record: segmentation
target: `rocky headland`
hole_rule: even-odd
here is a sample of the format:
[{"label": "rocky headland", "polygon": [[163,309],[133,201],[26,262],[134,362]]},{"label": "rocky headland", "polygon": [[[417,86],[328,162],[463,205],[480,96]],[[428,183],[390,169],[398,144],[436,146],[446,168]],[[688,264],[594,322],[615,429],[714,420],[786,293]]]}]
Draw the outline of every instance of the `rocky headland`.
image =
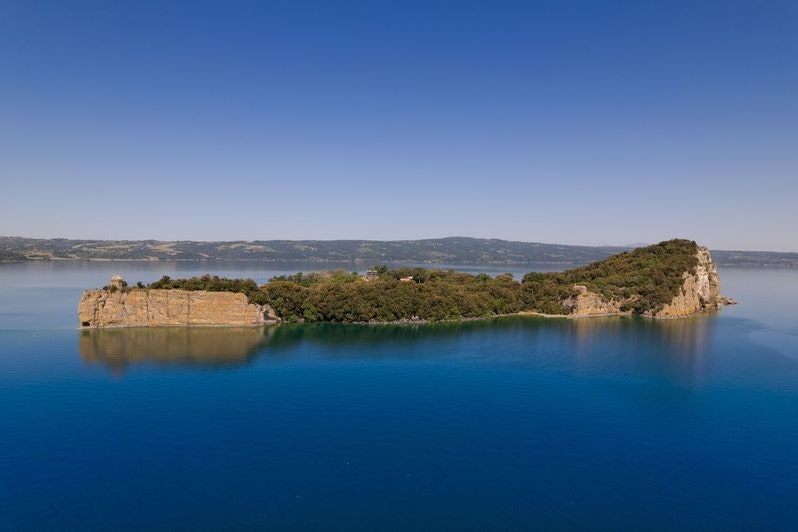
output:
[{"label": "rocky headland", "polygon": [[179,290],[170,289],[128,288],[120,277],[115,276],[110,287],[84,291],[78,306],[78,316],[81,327],[90,328],[170,326],[249,326],[262,325],[276,321],[273,311],[267,305],[251,304],[244,293]]},{"label": "rocky headland", "polygon": [[[685,317],[707,311],[720,309],[723,305],[734,304],[732,299],[721,296],[721,286],[718,272],[708,249],[702,246],[697,246],[695,256],[696,265],[690,270],[682,272],[682,284],[671,300],[657,309],[651,309],[640,312],[643,316],[657,318],[674,318]],[[591,291],[585,285],[573,285],[577,293],[574,297],[565,300],[564,305],[572,310],[568,317],[604,316],[632,313],[626,309],[633,306],[639,295],[635,294],[628,297],[608,298],[598,293]]]}]

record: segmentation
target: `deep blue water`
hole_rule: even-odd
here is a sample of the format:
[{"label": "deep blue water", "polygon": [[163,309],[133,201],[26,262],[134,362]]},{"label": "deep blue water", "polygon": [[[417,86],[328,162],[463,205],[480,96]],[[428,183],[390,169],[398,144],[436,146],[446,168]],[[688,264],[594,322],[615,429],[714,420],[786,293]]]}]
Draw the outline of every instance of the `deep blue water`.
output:
[{"label": "deep blue water", "polygon": [[[715,316],[665,321],[627,319],[555,320],[527,318],[422,326],[284,326],[261,329],[146,329],[85,332],[74,329],[80,288],[101,285],[119,265],[44,265],[0,266],[0,528],[80,528],[477,529],[583,528],[598,529],[795,529],[798,518],[798,270],[723,270],[724,291],[741,302]],[[122,272],[132,281],[159,278],[165,265],[126,265]],[[184,275],[207,270],[265,278],[274,273],[235,266],[226,271],[207,265],[182,266]]]}]

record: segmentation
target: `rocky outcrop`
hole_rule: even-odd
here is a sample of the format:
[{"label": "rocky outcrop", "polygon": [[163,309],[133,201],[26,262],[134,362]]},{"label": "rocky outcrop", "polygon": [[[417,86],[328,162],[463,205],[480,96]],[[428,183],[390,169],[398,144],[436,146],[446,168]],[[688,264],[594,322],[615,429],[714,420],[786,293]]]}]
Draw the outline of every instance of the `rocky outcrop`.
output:
[{"label": "rocky outcrop", "polygon": [[564,306],[571,309],[571,316],[576,317],[599,316],[615,315],[621,313],[620,302],[613,300],[607,301],[602,295],[589,291],[587,287],[583,285],[575,285],[574,288],[576,295],[565,301]]},{"label": "rocky outcrop", "polygon": [[[710,310],[716,310],[724,305],[735,304],[732,299],[721,296],[720,282],[716,267],[707,248],[699,246],[696,254],[697,264],[693,271],[685,271],[682,276],[683,281],[678,294],[658,311],[644,313],[646,317],[663,318],[673,318],[684,317]],[[575,295],[566,299],[562,304],[571,311],[568,317],[582,317],[627,314],[621,310],[630,301],[608,300],[600,294],[590,291],[585,285],[574,285]]]},{"label": "rocky outcrop", "polygon": [[79,326],[91,328],[169,326],[239,326],[260,325],[277,321],[273,310],[269,307],[249,303],[245,294],[228,292],[189,291],[176,289],[119,289],[112,285],[109,289],[88,290],[83,293],[78,308]]},{"label": "rocky outcrop", "polygon": [[716,267],[707,248],[703,247],[698,247],[697,253],[698,263],[693,272],[683,272],[683,283],[679,293],[659,311],[650,315],[659,318],[668,318],[683,317],[710,310],[717,310],[724,304],[732,302],[720,295],[720,282]]}]

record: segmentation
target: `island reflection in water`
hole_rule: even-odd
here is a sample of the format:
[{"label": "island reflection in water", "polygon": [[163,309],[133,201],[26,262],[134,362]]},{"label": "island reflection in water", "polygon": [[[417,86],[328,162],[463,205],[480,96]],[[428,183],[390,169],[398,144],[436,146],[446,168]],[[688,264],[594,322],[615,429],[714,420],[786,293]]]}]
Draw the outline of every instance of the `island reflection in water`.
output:
[{"label": "island reflection in water", "polygon": [[488,320],[430,324],[383,325],[309,324],[288,324],[259,328],[135,328],[80,331],[79,348],[83,362],[105,364],[120,374],[128,365],[147,363],[167,366],[239,366],[267,353],[273,361],[305,357],[327,360],[365,359],[376,360],[429,360],[441,358],[479,360],[492,367],[557,367],[571,374],[621,374],[643,378],[664,377],[670,381],[693,387],[702,384],[710,351],[714,319],[711,315],[683,319],[657,320],[612,317],[570,320],[529,317],[512,317]]},{"label": "island reflection in water", "polygon": [[267,344],[274,331],[275,327],[238,327],[232,328],[210,327],[141,327],[129,328],[82,330],[79,335],[79,351],[84,362],[88,364],[102,363],[110,367],[116,372],[120,372],[126,367],[133,364],[151,363],[159,365],[194,366],[227,366],[243,364],[252,358],[263,345]]},{"label": "island reflection in water", "polygon": [[572,333],[571,350],[575,367],[579,372],[619,372],[638,377],[666,378],[670,381],[691,387],[700,387],[708,371],[707,362],[712,349],[712,333],[715,322],[715,315],[698,315],[692,317],[673,319],[657,319],[600,317],[587,319],[571,320],[569,325]]}]

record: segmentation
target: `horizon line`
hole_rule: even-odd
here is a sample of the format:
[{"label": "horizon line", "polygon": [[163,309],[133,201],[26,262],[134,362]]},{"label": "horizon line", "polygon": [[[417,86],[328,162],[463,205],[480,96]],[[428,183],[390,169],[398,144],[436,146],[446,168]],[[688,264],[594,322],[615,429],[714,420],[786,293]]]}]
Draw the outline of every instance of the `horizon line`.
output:
[{"label": "horizon line", "polygon": [[[46,237],[32,237],[17,235],[0,235],[0,238],[15,238],[31,240],[59,240],[109,242],[175,242],[208,243],[264,242],[414,242],[453,239],[489,240],[513,243],[549,245],[569,247],[634,249],[656,244],[658,242],[641,243],[620,245],[614,244],[568,244],[557,242],[527,241],[492,237],[479,237],[456,235],[438,237],[418,238],[386,239],[362,238],[316,239],[311,238],[297,239],[276,238],[260,239],[216,240],[184,239],[134,238],[121,238],[117,239],[107,238]],[[737,249],[707,248],[713,251],[760,253],[798,254],[798,251],[780,251],[760,249]],[[696,239],[684,238],[696,242],[701,245]],[[674,237],[659,242],[680,238]]]}]

